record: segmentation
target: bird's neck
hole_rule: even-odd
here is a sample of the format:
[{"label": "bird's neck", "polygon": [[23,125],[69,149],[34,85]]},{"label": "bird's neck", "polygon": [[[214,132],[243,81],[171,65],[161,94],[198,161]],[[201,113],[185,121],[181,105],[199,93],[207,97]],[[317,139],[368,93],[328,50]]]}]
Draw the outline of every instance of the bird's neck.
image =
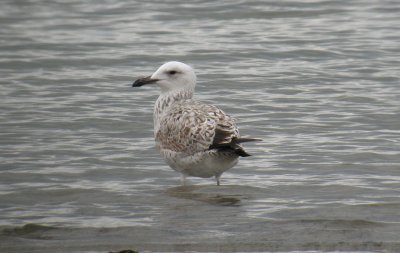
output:
[{"label": "bird's neck", "polygon": [[154,126],[155,134],[156,134],[159,128],[160,124],[160,120],[162,116],[162,114],[166,112],[170,106],[179,101],[190,99],[193,97],[193,92],[195,92],[191,89],[183,89],[181,90],[177,90],[165,92],[161,93],[156,102],[154,108],[153,118],[154,122]]}]

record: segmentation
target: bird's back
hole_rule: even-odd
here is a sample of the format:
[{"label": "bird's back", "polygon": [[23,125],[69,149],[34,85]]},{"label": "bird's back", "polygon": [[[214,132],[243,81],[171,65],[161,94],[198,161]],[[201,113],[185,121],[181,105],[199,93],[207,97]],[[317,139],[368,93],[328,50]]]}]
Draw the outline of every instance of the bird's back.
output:
[{"label": "bird's back", "polygon": [[227,115],[221,110],[218,107],[190,99],[174,102],[161,116],[159,128],[156,133],[156,139],[161,149],[166,149],[190,155],[207,150],[214,144],[230,143],[235,138],[239,138],[239,132],[232,118]]}]

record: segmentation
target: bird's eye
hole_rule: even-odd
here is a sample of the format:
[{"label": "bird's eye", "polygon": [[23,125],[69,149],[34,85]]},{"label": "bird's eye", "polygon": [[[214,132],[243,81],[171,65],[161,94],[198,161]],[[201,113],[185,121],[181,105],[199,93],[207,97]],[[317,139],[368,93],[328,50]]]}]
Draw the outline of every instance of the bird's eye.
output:
[{"label": "bird's eye", "polygon": [[174,75],[178,72],[174,70],[172,70],[167,72],[169,73],[167,74],[172,75]]}]

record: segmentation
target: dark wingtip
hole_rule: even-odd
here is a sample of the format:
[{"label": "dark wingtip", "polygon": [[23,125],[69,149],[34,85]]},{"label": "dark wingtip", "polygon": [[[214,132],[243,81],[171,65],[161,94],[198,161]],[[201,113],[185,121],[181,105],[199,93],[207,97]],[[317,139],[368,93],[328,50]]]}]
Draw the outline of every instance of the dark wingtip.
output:
[{"label": "dark wingtip", "polygon": [[251,155],[247,153],[247,152],[240,148],[238,149],[236,149],[234,150],[235,154],[236,154],[242,157],[246,157],[251,156]]}]

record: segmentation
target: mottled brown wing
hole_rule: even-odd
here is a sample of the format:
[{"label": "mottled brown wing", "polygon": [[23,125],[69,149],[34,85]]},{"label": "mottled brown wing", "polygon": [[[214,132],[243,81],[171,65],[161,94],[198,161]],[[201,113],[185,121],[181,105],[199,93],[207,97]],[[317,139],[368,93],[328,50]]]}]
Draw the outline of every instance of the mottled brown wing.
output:
[{"label": "mottled brown wing", "polygon": [[239,133],[235,125],[234,121],[221,110],[214,106],[191,100],[173,105],[161,120],[160,128],[156,135],[156,140],[159,142],[160,148],[172,150],[178,152],[183,152],[189,154],[193,154],[197,152],[207,150],[214,144],[229,143],[234,137],[238,137]]}]

